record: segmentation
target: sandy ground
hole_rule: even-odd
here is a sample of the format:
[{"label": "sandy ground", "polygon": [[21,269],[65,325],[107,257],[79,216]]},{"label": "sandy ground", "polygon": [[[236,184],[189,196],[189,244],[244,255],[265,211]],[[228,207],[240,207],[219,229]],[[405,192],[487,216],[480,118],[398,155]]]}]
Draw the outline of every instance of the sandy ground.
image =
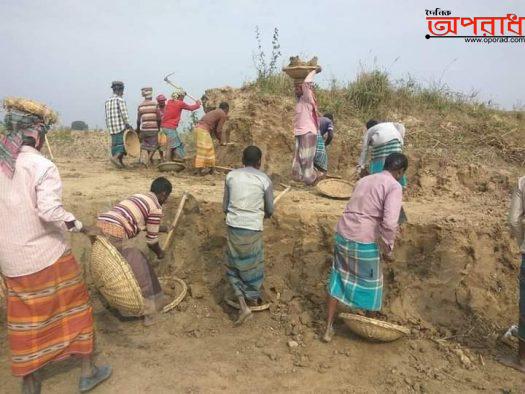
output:
[{"label": "sandy ground", "polygon": [[[233,327],[234,311],[222,301],[227,288],[222,267],[225,238],[224,218],[220,209],[224,174],[197,178],[186,172],[168,175],[176,188],[166,208],[165,224],[170,222],[183,191],[190,192],[196,199],[193,209],[186,211],[176,235],[174,249],[165,262],[155,262],[157,271],[164,275],[177,275],[188,283],[191,291],[181,305],[162,317],[155,327],[143,328],[141,320],[121,320],[103,306],[91,282],[89,271],[89,242],[80,235],[71,237],[74,253],[85,269],[95,309],[98,361],[110,363],[114,369],[113,378],[93,391],[97,393],[121,393],[287,392],[416,393],[525,392],[525,376],[500,365],[494,358],[516,351],[498,342],[498,337],[517,316],[517,255],[512,242],[501,225],[505,213],[502,204],[494,202],[507,190],[492,178],[481,179],[473,186],[478,190],[479,182],[489,184],[488,191],[473,192],[464,181],[460,187],[446,177],[436,177],[428,170],[416,174],[434,192],[423,195],[413,192],[405,206],[410,223],[403,229],[398,245],[395,262],[385,268],[385,313],[388,319],[405,325],[413,331],[409,337],[392,343],[371,343],[354,336],[341,321],[337,321],[335,338],[331,344],[320,343],[319,338],[325,316],[324,298],[331,253],[333,228],[347,202],[320,197],[312,188],[297,187],[280,202],[274,218],[266,222],[265,232],[267,277],[264,288],[273,302],[269,311],[259,313],[242,327]],[[57,163],[63,177],[65,206],[86,223],[92,223],[97,214],[131,193],[147,190],[152,179],[160,174],[155,169],[115,170],[102,160],[58,159]],[[44,393],[76,393],[79,371],[78,363],[62,362],[45,368]],[[19,391],[19,381],[10,375],[6,332],[4,323],[0,332],[0,393],[13,393]],[[298,347],[288,346],[293,339]]]}]

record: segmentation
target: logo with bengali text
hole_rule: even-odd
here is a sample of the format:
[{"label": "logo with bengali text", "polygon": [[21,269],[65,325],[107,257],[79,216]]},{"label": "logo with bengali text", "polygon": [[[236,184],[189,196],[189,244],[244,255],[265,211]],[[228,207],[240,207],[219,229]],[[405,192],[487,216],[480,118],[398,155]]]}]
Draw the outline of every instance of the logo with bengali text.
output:
[{"label": "logo with bengali text", "polygon": [[426,39],[446,38],[451,39],[461,39],[468,43],[525,43],[524,29],[525,23],[525,18],[512,13],[508,13],[504,16],[454,16],[452,11],[437,8],[432,10],[426,9],[425,11],[427,26],[427,30]]}]

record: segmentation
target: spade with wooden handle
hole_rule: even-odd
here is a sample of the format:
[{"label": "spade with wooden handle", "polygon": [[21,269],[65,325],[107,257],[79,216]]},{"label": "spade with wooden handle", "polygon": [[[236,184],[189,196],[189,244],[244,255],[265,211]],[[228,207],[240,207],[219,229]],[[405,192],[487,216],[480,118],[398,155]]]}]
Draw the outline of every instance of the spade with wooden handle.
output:
[{"label": "spade with wooden handle", "polygon": [[52,152],[51,149],[48,138],[47,139],[47,135],[44,136],[46,146],[48,150],[51,160],[55,161],[54,160],[54,157]]},{"label": "spade with wooden handle", "polygon": [[174,236],[174,232],[179,219],[182,213],[183,209],[185,203],[188,198],[188,193],[185,192],[183,195],[178,207],[175,217],[173,221],[170,229],[163,245],[162,244],[162,249],[165,253],[170,246],[172,242],[172,240]]},{"label": "spade with wooden handle", "polygon": [[282,197],[291,190],[292,186],[287,186],[285,190],[280,193],[274,198],[273,205],[276,205],[279,200],[283,198]]}]

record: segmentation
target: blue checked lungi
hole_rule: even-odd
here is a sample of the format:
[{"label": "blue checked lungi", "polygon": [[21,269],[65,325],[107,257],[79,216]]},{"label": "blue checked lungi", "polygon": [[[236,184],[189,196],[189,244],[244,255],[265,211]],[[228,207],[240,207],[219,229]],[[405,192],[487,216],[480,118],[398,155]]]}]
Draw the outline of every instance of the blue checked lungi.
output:
[{"label": "blue checked lungi", "polygon": [[177,129],[169,128],[163,128],[164,133],[167,135],[168,141],[168,147],[175,150],[176,154],[182,159],[185,158],[186,154],[185,150],[184,145],[181,138],[180,139],[180,134]]},{"label": "blue checked lungi", "polygon": [[360,309],[372,311],[377,311],[381,309],[382,303],[383,276],[380,261],[380,255],[378,247],[376,243],[361,243],[349,240],[337,233],[335,236],[334,259],[328,289],[330,296],[350,307]]},{"label": "blue checked lungi", "polygon": [[[392,153],[402,153],[403,144],[399,140],[395,139],[385,144],[379,145],[372,148],[372,156],[370,164],[369,169],[370,174],[378,173],[383,171],[384,164],[387,157]],[[403,187],[407,187],[407,179],[405,175],[403,175],[399,182]]]},{"label": "blue checked lungi", "polygon": [[261,288],[264,278],[264,258],[263,235],[262,231],[257,231],[235,228],[228,226],[227,231],[226,270],[227,277],[237,297],[243,296],[245,299],[256,301],[261,298]]},{"label": "blue checked lungi", "polygon": [[111,134],[111,152],[112,156],[119,155],[117,154],[125,153],[124,140],[124,131],[123,131],[116,134]]},{"label": "blue checked lungi", "polygon": [[315,155],[314,160],[314,166],[324,172],[328,172],[328,158],[326,150],[325,142],[321,134],[319,132],[317,135],[317,142]]},{"label": "blue checked lungi", "polygon": [[521,257],[520,280],[520,318],[518,328],[518,337],[523,341],[525,341],[525,254],[522,254]]}]

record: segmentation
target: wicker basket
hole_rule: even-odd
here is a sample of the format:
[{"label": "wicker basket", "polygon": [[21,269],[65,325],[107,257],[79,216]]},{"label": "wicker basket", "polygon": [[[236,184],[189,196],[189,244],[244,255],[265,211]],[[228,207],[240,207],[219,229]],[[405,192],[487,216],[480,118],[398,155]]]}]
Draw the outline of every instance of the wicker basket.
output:
[{"label": "wicker basket", "polygon": [[124,143],[127,154],[132,157],[139,157],[141,152],[140,141],[138,136],[136,132],[130,129],[129,129],[125,131],[124,136]]},{"label": "wicker basket", "polygon": [[347,181],[339,179],[326,179],[319,182],[316,187],[317,191],[324,196],[337,199],[346,199],[350,198],[353,190],[353,187],[351,183]]},{"label": "wicker basket", "polygon": [[384,342],[388,342],[393,341],[410,334],[410,330],[402,326],[358,315],[346,313],[341,313],[340,316],[351,330],[358,335],[366,339]]},{"label": "wicker basket", "polygon": [[168,312],[176,307],[183,300],[187,293],[187,287],[186,283],[182,280],[178,278],[174,277],[166,277],[162,278],[158,278],[161,284],[165,295],[170,297],[174,297],[172,301],[162,309],[162,313]]},{"label": "wicker basket", "polygon": [[144,300],[140,288],[128,263],[110,242],[102,237],[98,237],[93,245],[91,256],[91,274],[94,282],[97,288],[107,301],[109,305],[115,308],[124,315],[129,316],[142,316],[144,311]]},{"label": "wicker basket", "polygon": [[163,162],[165,163],[160,163],[157,167],[158,170],[163,172],[168,171],[180,172],[186,168],[184,164],[180,162]]},{"label": "wicker basket", "polygon": [[[250,310],[253,312],[263,311],[269,309],[271,304],[267,302],[263,304],[255,306],[250,306]],[[228,297],[225,297],[224,300],[228,305],[235,309],[239,310],[240,306],[237,301],[235,301]]]},{"label": "wicker basket", "polygon": [[299,66],[285,67],[282,70],[291,78],[294,80],[294,83],[302,83],[306,77],[311,71],[320,69],[319,66],[314,66],[303,65]]},{"label": "wicker basket", "polygon": [[44,104],[40,103],[36,101],[24,98],[16,97],[6,97],[3,102],[3,107],[8,110],[16,110],[32,114],[38,116],[43,119],[46,124],[50,125],[56,123],[58,120],[58,114],[49,107]]}]

